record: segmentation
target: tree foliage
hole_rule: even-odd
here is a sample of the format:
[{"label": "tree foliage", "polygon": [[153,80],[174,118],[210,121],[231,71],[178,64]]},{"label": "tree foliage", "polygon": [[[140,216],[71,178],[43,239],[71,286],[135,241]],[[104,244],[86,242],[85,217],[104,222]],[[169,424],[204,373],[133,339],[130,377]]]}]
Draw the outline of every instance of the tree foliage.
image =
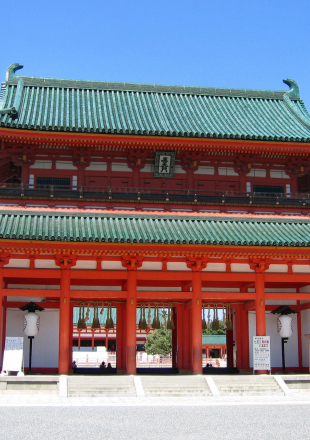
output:
[{"label": "tree foliage", "polygon": [[213,330],[212,328],[212,324],[207,324],[207,329],[203,330],[203,334],[208,335],[226,335],[226,330],[224,326],[224,322],[220,320],[219,323],[219,329],[217,330]]},{"label": "tree foliage", "polygon": [[157,354],[162,355],[166,355],[172,351],[172,335],[171,331],[161,328],[156,330],[152,333],[148,335],[146,339],[145,350],[147,354],[155,355]]}]

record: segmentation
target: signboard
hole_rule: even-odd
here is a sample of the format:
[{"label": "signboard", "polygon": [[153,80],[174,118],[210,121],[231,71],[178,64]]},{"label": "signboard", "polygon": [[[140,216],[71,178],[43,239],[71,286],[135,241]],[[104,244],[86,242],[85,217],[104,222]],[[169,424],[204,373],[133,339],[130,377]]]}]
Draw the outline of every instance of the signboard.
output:
[{"label": "signboard", "polygon": [[4,372],[15,371],[19,372],[22,370],[23,358],[23,343],[24,337],[6,337],[3,361],[3,366],[2,371]]},{"label": "signboard", "polygon": [[156,177],[173,178],[174,174],[175,158],[175,152],[170,152],[156,151],[154,177]]},{"label": "signboard", "polygon": [[253,370],[271,370],[270,359],[270,336],[253,336]]}]

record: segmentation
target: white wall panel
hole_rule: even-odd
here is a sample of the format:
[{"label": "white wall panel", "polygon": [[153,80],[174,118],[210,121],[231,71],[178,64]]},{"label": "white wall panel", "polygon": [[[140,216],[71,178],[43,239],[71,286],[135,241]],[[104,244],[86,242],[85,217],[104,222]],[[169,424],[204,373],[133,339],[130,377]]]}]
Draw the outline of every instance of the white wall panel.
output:
[{"label": "white wall panel", "polygon": [[214,175],[215,173],[214,167],[208,166],[199,166],[197,170],[193,173],[195,174],[210,175]]},{"label": "white wall panel", "polygon": [[219,175],[230,176],[238,176],[238,172],[237,174],[232,167],[219,167],[218,169],[218,173]]},{"label": "white wall panel", "polygon": [[3,267],[7,268],[29,268],[30,264],[30,260],[28,259],[17,259],[11,258],[13,259],[10,259],[8,264]]},{"label": "white wall panel", "polygon": [[72,161],[56,161],[56,169],[65,170],[76,170],[79,169],[75,166],[74,166]]},{"label": "white wall panel", "polygon": [[105,270],[128,270],[124,267],[123,267],[121,262],[119,261],[103,261],[101,264],[102,269]]},{"label": "white wall panel", "polygon": [[38,259],[36,260],[35,261],[35,268],[42,269],[58,269],[60,268],[56,265],[55,260],[46,260]]},{"label": "white wall panel", "polygon": [[133,170],[131,168],[130,169],[126,163],[112,163],[111,166],[111,170],[113,171],[128,172],[132,172]]},{"label": "white wall panel", "polygon": [[288,271],[288,266],[285,264],[270,264],[269,269],[265,271],[267,272],[265,273],[269,272],[276,273],[287,273]]},{"label": "white wall panel", "polygon": [[231,266],[231,272],[253,272],[255,271],[251,269],[249,264],[244,264],[232,263]]},{"label": "white wall panel", "polygon": [[90,269],[88,270],[96,269],[97,265],[97,262],[92,260],[77,260],[76,265],[72,267],[72,270],[77,269]]},{"label": "white wall panel", "polygon": [[90,162],[90,165],[84,169],[87,171],[106,171],[107,169],[107,163],[103,162]]},{"label": "white wall panel", "polygon": [[35,160],[34,164],[30,165],[30,169],[51,169],[52,167],[52,161],[50,160]]},{"label": "white wall panel", "polygon": [[162,269],[162,263],[160,262],[143,262],[142,266],[139,268],[137,269],[140,270],[159,271],[163,270]]},{"label": "white wall panel", "polygon": [[252,168],[250,172],[247,175],[247,177],[261,177],[265,178],[266,176],[266,170],[262,169],[258,169]]},{"label": "white wall panel", "polygon": [[172,271],[190,271],[192,270],[188,268],[185,262],[168,262],[167,265],[167,270]]},{"label": "white wall panel", "polygon": [[203,271],[212,272],[226,272],[226,264],[224,263],[208,263],[207,266]]},{"label": "white wall panel", "polygon": [[292,266],[293,272],[294,273],[310,273],[310,265],[294,265]]}]

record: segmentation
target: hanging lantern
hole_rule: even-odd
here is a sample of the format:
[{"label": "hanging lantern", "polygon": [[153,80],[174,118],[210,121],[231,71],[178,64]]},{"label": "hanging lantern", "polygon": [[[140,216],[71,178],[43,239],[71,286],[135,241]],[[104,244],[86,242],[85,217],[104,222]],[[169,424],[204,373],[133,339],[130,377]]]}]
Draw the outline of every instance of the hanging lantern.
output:
[{"label": "hanging lantern", "polygon": [[202,326],[202,330],[206,330],[207,329],[207,325],[205,317],[205,309],[203,306],[203,311]]},{"label": "hanging lantern", "polygon": [[140,318],[138,326],[140,330],[146,330],[147,326],[145,315],[145,307],[143,303],[141,303],[140,312]]},{"label": "hanging lantern", "polygon": [[171,305],[170,310],[168,307],[168,314],[167,327],[165,327],[169,330],[174,330],[175,328],[173,320],[172,312],[173,314],[172,305],[171,303],[170,307]]},{"label": "hanging lantern", "polygon": [[159,316],[158,305],[156,302],[154,310],[154,317],[153,321],[152,326],[154,329],[160,329],[160,323]]},{"label": "hanging lantern", "polygon": [[226,324],[226,328],[227,330],[231,330],[233,329],[232,316],[231,312],[231,308],[230,303],[227,307],[227,311]]},{"label": "hanging lantern", "polygon": [[91,328],[93,330],[100,329],[100,323],[98,315],[98,305],[96,302],[94,305],[94,315]]},{"label": "hanging lantern", "polygon": [[33,312],[28,312],[28,313],[24,315],[24,335],[33,337],[37,335],[39,331],[40,323],[40,317],[37,313]]},{"label": "hanging lantern", "polygon": [[279,315],[277,319],[277,327],[278,333],[281,338],[289,338],[291,337],[293,332],[292,325],[293,320],[292,319],[289,315]]},{"label": "hanging lantern", "polygon": [[85,312],[84,304],[82,303],[80,303],[79,310],[79,317],[77,325],[77,329],[78,331],[81,330],[86,329],[86,325]]},{"label": "hanging lantern", "polygon": [[214,318],[212,324],[212,328],[213,330],[217,330],[219,329],[219,325],[218,312],[217,306],[215,303],[214,314]]},{"label": "hanging lantern", "polygon": [[112,317],[112,312],[111,303],[108,303],[107,318],[105,327],[107,328],[105,329],[113,329],[114,327],[114,323]]}]

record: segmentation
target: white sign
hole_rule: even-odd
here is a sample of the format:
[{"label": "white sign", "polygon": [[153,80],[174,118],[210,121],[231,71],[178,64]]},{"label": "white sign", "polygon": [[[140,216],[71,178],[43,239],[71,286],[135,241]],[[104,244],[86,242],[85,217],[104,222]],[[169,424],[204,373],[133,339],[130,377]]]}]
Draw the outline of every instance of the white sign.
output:
[{"label": "white sign", "polygon": [[271,370],[270,359],[270,336],[253,336],[253,370]]},{"label": "white sign", "polygon": [[24,337],[6,337],[2,371],[4,372],[15,371],[19,372],[22,370],[23,356],[23,343]]}]

